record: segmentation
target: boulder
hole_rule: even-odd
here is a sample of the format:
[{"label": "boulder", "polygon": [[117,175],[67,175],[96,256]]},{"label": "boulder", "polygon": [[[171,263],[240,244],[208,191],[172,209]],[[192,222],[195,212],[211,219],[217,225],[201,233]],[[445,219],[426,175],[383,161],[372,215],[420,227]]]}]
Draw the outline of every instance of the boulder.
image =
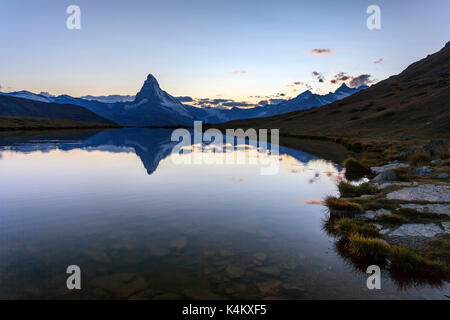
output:
[{"label": "boulder", "polygon": [[447,173],[442,173],[438,175],[437,178],[442,179],[443,179],[449,178],[450,175]]},{"label": "boulder", "polygon": [[398,176],[396,172],[392,170],[384,170],[386,171],[381,171],[377,176],[372,179],[372,181],[376,182],[381,181],[394,181],[398,180]]},{"label": "boulder", "polygon": [[432,168],[428,166],[422,166],[424,167],[420,167],[415,170],[415,174],[419,176],[429,176],[432,172]]}]

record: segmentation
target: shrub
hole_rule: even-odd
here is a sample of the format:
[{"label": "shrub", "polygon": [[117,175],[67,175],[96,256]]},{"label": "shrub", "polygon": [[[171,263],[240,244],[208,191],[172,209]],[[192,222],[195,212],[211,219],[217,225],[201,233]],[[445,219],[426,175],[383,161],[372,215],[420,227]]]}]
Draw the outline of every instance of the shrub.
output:
[{"label": "shrub", "polygon": [[424,152],[416,152],[409,156],[408,159],[409,163],[413,166],[418,166],[428,164],[431,160],[431,158],[429,154]]},{"label": "shrub", "polygon": [[420,256],[414,252],[410,249],[403,247],[393,246],[390,251],[389,257],[391,260],[391,269],[397,272],[420,273],[424,272],[427,273],[436,273],[434,272],[442,273],[446,271],[445,264],[439,261],[432,261]]},{"label": "shrub", "polygon": [[355,180],[362,177],[370,172],[368,167],[364,166],[361,162],[354,158],[349,158],[344,161],[343,165],[346,170],[346,177],[351,180]]},{"label": "shrub", "polygon": [[400,215],[396,214],[386,215],[388,214],[382,214],[378,216],[378,221],[387,223],[392,224],[402,224],[408,222],[408,219]]},{"label": "shrub", "polygon": [[370,238],[359,235],[353,235],[349,237],[350,245],[350,250],[351,254],[359,258],[374,258],[387,257],[390,252],[390,246],[383,240]]},{"label": "shrub", "polygon": [[335,226],[336,234],[342,237],[349,237],[355,234],[357,234],[368,237],[379,237],[379,232],[377,228],[372,224],[362,221],[356,220],[349,218],[342,218],[336,222]]},{"label": "shrub", "polygon": [[332,215],[341,216],[351,216],[363,212],[363,210],[362,206],[356,203],[351,202],[339,199],[335,197],[328,197],[324,200],[326,205],[329,209]]},{"label": "shrub", "polygon": [[378,192],[378,188],[374,185],[369,183],[364,183],[357,186],[347,182],[341,181],[338,186],[339,191],[341,194],[341,196],[348,197],[360,196],[364,194],[375,194]]}]

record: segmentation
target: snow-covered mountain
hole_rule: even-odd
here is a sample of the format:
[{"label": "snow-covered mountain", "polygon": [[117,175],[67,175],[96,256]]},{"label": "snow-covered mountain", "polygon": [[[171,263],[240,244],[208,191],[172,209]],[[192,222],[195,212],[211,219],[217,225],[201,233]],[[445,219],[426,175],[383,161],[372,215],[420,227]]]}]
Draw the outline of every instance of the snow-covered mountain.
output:
[{"label": "snow-covered mountain", "polygon": [[115,95],[109,96],[85,96],[78,99],[67,95],[53,96],[46,93],[35,94],[27,91],[21,91],[1,94],[37,101],[53,103],[80,105],[103,117],[125,126],[163,126],[192,125],[194,120],[201,120],[205,123],[219,123],[233,120],[250,118],[265,117],[322,106],[344,98],[369,87],[361,86],[357,88],[350,88],[344,83],[334,92],[323,95],[315,94],[308,90],[292,99],[273,104],[251,108],[239,108],[223,109],[207,107],[201,108],[183,104],[177,99],[161,89],[155,77],[149,74],[141,89],[135,97]]}]

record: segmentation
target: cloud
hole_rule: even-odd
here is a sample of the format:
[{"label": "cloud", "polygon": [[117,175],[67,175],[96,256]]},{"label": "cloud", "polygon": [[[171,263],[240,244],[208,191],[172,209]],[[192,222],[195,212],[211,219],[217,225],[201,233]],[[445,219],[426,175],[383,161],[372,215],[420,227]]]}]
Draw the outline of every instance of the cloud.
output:
[{"label": "cloud", "polygon": [[330,55],[332,54],[332,50],[330,49],[314,49],[310,51],[311,54],[320,55],[326,54],[330,54]]},{"label": "cloud", "polygon": [[236,70],[232,72],[234,75],[243,75],[247,74],[247,71],[245,70]]},{"label": "cloud", "polygon": [[312,71],[313,76],[315,76],[320,83],[323,83],[324,82],[324,78],[323,74],[316,71]]},{"label": "cloud", "polygon": [[226,102],[222,104],[223,106],[230,107],[254,107],[254,104],[249,103],[242,101],[234,101],[232,102]]},{"label": "cloud", "polygon": [[191,102],[195,100],[191,97],[187,96],[179,96],[181,97],[176,97],[176,99],[177,99],[181,102]]},{"label": "cloud", "polygon": [[373,64],[378,64],[382,62],[383,60],[383,58],[381,58],[373,62]]},{"label": "cloud", "polygon": [[344,82],[352,78],[349,76],[344,72],[338,72],[334,77],[334,79],[330,80],[330,83],[335,84],[336,84],[340,82]]},{"label": "cloud", "polygon": [[349,84],[350,87],[358,87],[362,85],[367,85],[373,82],[370,78],[372,76],[368,74],[363,74],[352,78]]},{"label": "cloud", "polygon": [[2,85],[0,83],[0,91],[2,89]]},{"label": "cloud", "polygon": [[348,75],[344,72],[338,72],[334,77],[334,79],[330,80],[331,85],[332,84],[338,84],[340,83],[349,81],[348,84],[351,87],[358,87],[362,85],[368,85],[373,82],[370,78],[371,78],[371,75],[367,74],[362,74],[358,76],[352,76]]},{"label": "cloud", "polygon": [[269,105],[277,104],[281,102],[285,101],[285,99],[276,99],[272,98],[270,99],[262,100],[257,103],[258,106],[262,106]]}]

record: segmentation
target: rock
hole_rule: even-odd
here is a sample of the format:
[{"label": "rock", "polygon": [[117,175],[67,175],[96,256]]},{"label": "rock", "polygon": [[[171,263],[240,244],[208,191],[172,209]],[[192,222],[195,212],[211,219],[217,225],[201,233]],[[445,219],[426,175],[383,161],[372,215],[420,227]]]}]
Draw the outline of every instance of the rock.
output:
[{"label": "rock", "polygon": [[383,189],[387,187],[394,186],[416,186],[419,184],[416,182],[387,182],[383,183],[378,183],[377,185],[378,189]]},{"label": "rock", "polygon": [[261,262],[266,260],[267,256],[264,252],[259,252],[254,254],[253,253],[253,258],[256,260],[261,261]]},{"label": "rock", "polygon": [[224,292],[229,295],[234,295],[239,294],[246,291],[247,290],[247,286],[245,284],[239,283],[235,283],[231,285],[231,286],[224,289]]},{"label": "rock", "polygon": [[91,250],[87,250],[83,252],[85,254],[94,261],[96,262],[100,262],[107,263],[111,262],[111,260],[108,255],[104,252],[103,251]]},{"label": "rock", "polygon": [[424,213],[430,213],[443,214],[450,215],[450,204],[424,204],[426,205],[418,204],[400,204],[401,208],[406,208],[413,209],[419,212]]},{"label": "rock", "polygon": [[229,257],[234,255],[234,253],[232,251],[228,250],[220,250],[219,253],[222,257]]},{"label": "rock", "polygon": [[268,266],[266,267],[259,267],[254,269],[255,271],[268,275],[275,276],[279,276],[281,271],[280,270],[278,267],[274,266]]},{"label": "rock", "polygon": [[426,144],[420,145],[415,145],[410,147],[404,151],[401,152],[397,155],[402,158],[406,158],[410,156],[412,154],[418,152],[423,152],[428,153],[432,156],[437,156],[441,153],[448,153],[448,145],[446,141],[444,140],[432,140]]},{"label": "rock", "polygon": [[106,276],[102,276],[95,279],[91,282],[93,286],[103,289],[112,293],[120,298],[127,298],[132,295],[141,291],[147,289],[148,285],[146,281],[142,277],[132,273],[120,273]]},{"label": "rock", "polygon": [[371,210],[368,210],[366,211],[362,214],[355,215],[355,218],[360,220],[373,221],[377,220],[378,216],[383,214],[384,215],[391,215],[392,213],[391,211],[384,209],[379,209],[375,211]]},{"label": "rock", "polygon": [[425,166],[418,168],[415,170],[415,174],[421,176],[427,176],[431,174],[432,172],[432,168],[428,166]]},{"label": "rock", "polygon": [[167,247],[162,247],[152,244],[148,245],[148,247],[150,250],[150,255],[152,256],[156,256],[160,257],[161,256],[165,256],[170,254],[170,249],[166,248]]},{"label": "rock", "polygon": [[285,283],[282,285],[282,289],[288,294],[293,295],[300,295],[304,294],[306,290],[303,288],[299,286],[289,283]]},{"label": "rock", "polygon": [[389,236],[408,237],[433,237],[436,235],[445,232],[438,225],[434,224],[404,224],[399,227],[390,233]]},{"label": "rock", "polygon": [[187,240],[185,237],[179,237],[173,240],[169,243],[169,246],[175,248],[180,249],[186,246],[188,241]]},{"label": "rock", "polygon": [[442,179],[443,179],[449,178],[450,175],[447,173],[442,173],[438,175],[437,178]]},{"label": "rock", "polygon": [[442,222],[441,225],[442,225],[444,229],[444,233],[450,233],[450,222]]},{"label": "rock", "polygon": [[380,172],[377,176],[372,179],[372,181],[376,182],[381,181],[394,181],[398,180],[398,176],[396,172],[392,170],[387,170]]},{"label": "rock", "polygon": [[408,168],[409,166],[408,164],[398,163],[400,162],[395,162],[382,166],[374,167],[370,167],[370,169],[373,173],[378,174],[382,172],[397,168],[403,167]]},{"label": "rock", "polygon": [[442,160],[440,159],[434,159],[436,160],[432,160],[430,163],[431,165],[435,165],[440,163]]},{"label": "rock", "polygon": [[259,230],[257,233],[258,236],[262,238],[270,238],[274,237],[275,234],[272,232],[265,230]]},{"label": "rock", "polygon": [[273,280],[264,282],[261,283],[257,283],[257,286],[260,292],[264,295],[268,295],[278,293],[281,289],[281,281],[277,280]]},{"label": "rock", "polygon": [[427,184],[419,185],[416,187],[409,188],[405,188],[398,190],[392,192],[386,195],[386,199],[394,199],[408,201],[418,201],[441,202],[450,202],[450,186]]},{"label": "rock", "polygon": [[128,300],[147,300],[151,298],[155,293],[156,292],[152,289],[147,289],[140,292],[134,294],[129,297]]},{"label": "rock", "polygon": [[153,297],[152,300],[178,300],[182,298],[181,296],[175,293],[165,293]]},{"label": "rock", "polygon": [[374,195],[366,194],[364,195],[362,195],[359,197],[365,199],[370,197]]},{"label": "rock", "polygon": [[245,273],[245,268],[241,266],[233,265],[228,265],[225,271],[227,275],[229,277],[234,279],[242,277]]},{"label": "rock", "polygon": [[205,288],[189,288],[191,289],[187,289],[182,292],[188,299],[201,300],[218,300],[223,298],[220,296],[210,291],[209,289]]}]

